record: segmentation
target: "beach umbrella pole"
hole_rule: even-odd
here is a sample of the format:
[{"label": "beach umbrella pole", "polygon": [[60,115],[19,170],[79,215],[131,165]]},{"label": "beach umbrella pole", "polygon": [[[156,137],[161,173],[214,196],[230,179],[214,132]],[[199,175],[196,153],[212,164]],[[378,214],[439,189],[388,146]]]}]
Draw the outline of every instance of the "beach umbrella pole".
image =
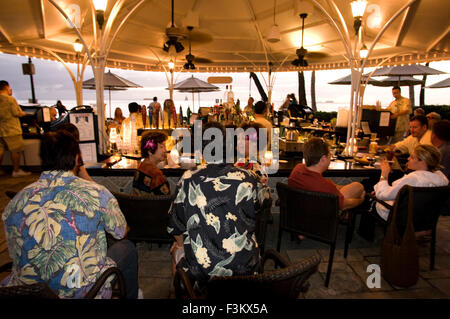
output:
[{"label": "beach umbrella pole", "polygon": [[109,89],[109,110],[110,118],[112,118],[111,109],[111,89]]}]

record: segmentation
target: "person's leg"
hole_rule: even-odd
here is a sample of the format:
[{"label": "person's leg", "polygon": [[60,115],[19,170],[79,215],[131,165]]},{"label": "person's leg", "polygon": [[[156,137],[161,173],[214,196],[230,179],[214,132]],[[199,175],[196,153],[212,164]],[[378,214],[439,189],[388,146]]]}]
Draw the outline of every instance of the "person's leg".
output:
[{"label": "person's leg", "polygon": [[5,137],[5,140],[9,149],[11,153],[11,159],[13,166],[13,177],[17,177],[24,176],[31,174],[29,172],[25,172],[20,169],[20,153],[23,152],[24,148],[24,144],[23,139],[21,135],[15,135],[17,136],[13,136]]},{"label": "person's leg", "polygon": [[20,152],[11,152],[11,159],[13,166],[13,172],[18,172],[20,169]]},{"label": "person's leg", "polygon": [[136,299],[138,296],[138,258],[136,248],[134,244],[128,240],[124,239],[114,243],[113,245],[108,248],[107,252],[107,256],[114,260],[122,273],[125,281],[126,289],[126,295],[127,299]]},{"label": "person's leg", "polygon": [[[0,166],[2,166],[3,162],[3,160],[4,152],[6,148],[6,144],[3,138],[4,137],[0,137]],[[2,173],[4,172],[2,171],[1,171]]]},{"label": "person's leg", "polygon": [[360,198],[363,196],[364,192],[364,187],[361,183],[357,182],[352,182],[352,183],[338,187],[340,191],[344,197],[345,198]]}]

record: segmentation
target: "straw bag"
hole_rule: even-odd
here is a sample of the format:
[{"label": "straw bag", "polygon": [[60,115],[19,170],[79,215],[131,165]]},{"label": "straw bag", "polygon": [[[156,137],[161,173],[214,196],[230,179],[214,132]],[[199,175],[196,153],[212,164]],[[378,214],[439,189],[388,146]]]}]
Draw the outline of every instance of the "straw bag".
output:
[{"label": "straw bag", "polygon": [[413,223],[413,202],[412,189],[408,188],[408,214],[406,226],[403,236],[399,235],[396,223],[396,218],[399,200],[397,200],[394,208],[393,215],[386,234],[382,244],[381,255],[381,274],[386,281],[394,285],[401,287],[408,287],[417,283],[419,275],[419,262]]}]

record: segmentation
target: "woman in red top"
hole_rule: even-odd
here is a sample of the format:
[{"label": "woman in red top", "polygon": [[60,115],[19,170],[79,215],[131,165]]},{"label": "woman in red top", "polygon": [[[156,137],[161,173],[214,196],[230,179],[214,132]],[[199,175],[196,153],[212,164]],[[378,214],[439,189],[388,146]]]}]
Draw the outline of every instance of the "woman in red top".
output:
[{"label": "woman in red top", "polygon": [[158,163],[162,162],[166,160],[166,151],[165,142],[167,139],[167,134],[160,132],[148,132],[142,136],[141,143],[141,155],[144,159],[140,164],[137,171],[134,176],[132,194],[137,195],[165,195],[170,194],[170,189],[168,181],[161,170],[157,167]]}]

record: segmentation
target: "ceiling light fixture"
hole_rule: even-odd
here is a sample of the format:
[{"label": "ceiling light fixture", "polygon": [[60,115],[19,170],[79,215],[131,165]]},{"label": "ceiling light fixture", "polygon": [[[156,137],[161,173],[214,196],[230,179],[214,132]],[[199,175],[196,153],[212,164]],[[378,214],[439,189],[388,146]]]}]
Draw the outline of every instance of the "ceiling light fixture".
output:
[{"label": "ceiling light fixture", "polygon": [[275,21],[276,11],[276,0],[274,0],[274,8],[273,25],[271,28],[267,37],[267,41],[274,43],[280,41],[280,39],[281,37],[279,28]]},{"label": "ceiling light fixture", "polygon": [[100,29],[101,31],[104,21],[104,15],[106,10],[107,4],[107,0],[93,0],[94,7],[96,12],[96,19],[98,23]]},{"label": "ceiling light fixture", "polygon": [[304,25],[304,21],[308,14],[306,13],[301,13],[300,16],[302,19],[302,33],[301,31],[302,36],[301,43],[301,47],[295,51],[298,58],[291,62],[292,65],[299,67],[306,67],[308,66],[308,62],[305,59],[305,55],[307,54],[307,50],[303,47]]},{"label": "ceiling light fixture", "polygon": [[168,66],[171,72],[172,71],[174,70],[174,65],[175,67],[173,60],[171,59],[168,63]]},{"label": "ceiling light fixture", "polygon": [[166,34],[167,34],[169,38],[170,39],[163,44],[163,50],[168,53],[171,46],[175,47],[176,53],[178,53],[184,50],[184,46],[178,41],[178,37],[174,35],[169,35],[169,31],[170,33],[176,29],[174,21],[174,0],[171,1],[172,4],[171,17],[172,18],[171,23],[171,27],[166,29]]},{"label": "ceiling light fixture", "polygon": [[77,38],[73,44],[74,49],[77,54],[81,53],[83,49],[83,46],[79,39],[78,40]]},{"label": "ceiling light fixture", "polygon": [[352,9],[352,13],[354,18],[354,29],[356,34],[358,34],[358,32],[361,26],[362,22],[362,18],[364,14],[365,10],[367,6],[367,0],[355,0],[350,3]]}]

